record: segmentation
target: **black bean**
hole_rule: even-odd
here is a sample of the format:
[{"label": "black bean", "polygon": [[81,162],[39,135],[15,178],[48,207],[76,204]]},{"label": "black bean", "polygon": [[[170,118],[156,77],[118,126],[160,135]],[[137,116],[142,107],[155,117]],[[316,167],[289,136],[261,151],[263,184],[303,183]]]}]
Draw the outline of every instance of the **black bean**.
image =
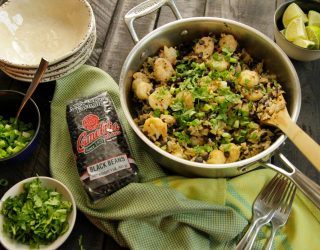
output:
[{"label": "black bean", "polygon": [[195,162],[203,163],[201,162],[203,162],[203,158],[200,156],[199,156],[195,158]]},{"label": "black bean", "polygon": [[209,157],[209,153],[207,152],[203,153],[202,156],[203,160],[207,161]]},{"label": "black bean", "polygon": [[265,130],[260,136],[260,138],[263,142],[264,141],[267,139],[268,134]]},{"label": "black bean", "polygon": [[229,80],[227,80],[227,86],[229,86],[231,90],[235,89],[235,83]]},{"label": "black bean", "polygon": [[160,146],[162,147],[166,145],[167,144],[166,141],[162,140],[160,142]]},{"label": "black bean", "polygon": [[250,116],[253,120],[259,120],[256,112],[252,111],[251,110],[249,114]]},{"label": "black bean", "polygon": [[224,155],[227,159],[230,155],[230,152],[226,151],[225,150]]}]

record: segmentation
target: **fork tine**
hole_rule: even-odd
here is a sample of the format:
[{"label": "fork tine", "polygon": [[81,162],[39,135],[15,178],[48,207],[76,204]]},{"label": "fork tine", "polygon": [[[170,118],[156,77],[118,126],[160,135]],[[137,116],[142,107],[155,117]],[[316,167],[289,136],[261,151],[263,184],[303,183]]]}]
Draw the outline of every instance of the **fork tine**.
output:
[{"label": "fork tine", "polygon": [[259,196],[262,198],[260,199],[265,199],[270,195],[271,191],[273,191],[278,184],[280,180],[281,174],[277,173],[268,183],[262,190]]},{"label": "fork tine", "polygon": [[275,206],[279,205],[282,200],[284,199],[285,195],[284,195],[288,187],[288,183],[289,184],[284,176],[281,175],[280,180],[280,181],[279,185],[275,191],[276,192],[272,200],[271,201],[273,206]]},{"label": "fork tine", "polygon": [[295,195],[296,191],[296,187],[295,184],[288,180],[288,181],[290,184],[290,185],[286,193],[285,194],[285,200],[282,205],[280,211],[281,209],[281,212],[287,213],[291,208]]},{"label": "fork tine", "polygon": [[294,183],[292,183],[293,188],[293,192],[292,190],[291,195],[289,203],[287,207],[287,210],[286,211],[290,210],[292,206],[292,204],[294,200],[296,192],[296,187]]},{"label": "fork tine", "polygon": [[266,189],[264,190],[264,194],[261,198],[266,204],[270,204],[272,206],[278,205],[282,194],[285,187],[286,182],[283,181],[283,177],[282,175],[278,173],[272,180],[273,182],[272,181],[271,191],[270,189]]},{"label": "fork tine", "polygon": [[279,228],[283,226],[284,226],[287,221],[290,214],[296,191],[296,187],[294,183],[292,182],[287,178],[285,178],[286,184],[287,182],[286,187],[281,198],[281,201],[273,216],[271,220],[272,227],[272,231],[271,236],[268,241],[265,249],[267,250],[271,250],[273,241],[276,233]]},{"label": "fork tine", "polygon": [[[282,195],[287,187],[287,181],[283,178],[285,177],[278,172],[272,179],[262,190],[258,196],[253,206],[253,221],[246,233],[241,240],[237,245],[237,250],[249,250],[251,249],[257,234],[261,227],[262,226],[270,221],[272,216],[274,212],[279,206],[281,201]],[[260,213],[263,216],[258,217]]]},{"label": "fork tine", "polygon": [[291,183],[292,182],[285,178],[284,177],[284,181],[286,185],[284,191],[282,193],[281,197],[281,201],[282,201],[278,209],[284,208],[283,207],[283,205],[287,204],[288,198],[290,194],[291,187],[292,187]]}]

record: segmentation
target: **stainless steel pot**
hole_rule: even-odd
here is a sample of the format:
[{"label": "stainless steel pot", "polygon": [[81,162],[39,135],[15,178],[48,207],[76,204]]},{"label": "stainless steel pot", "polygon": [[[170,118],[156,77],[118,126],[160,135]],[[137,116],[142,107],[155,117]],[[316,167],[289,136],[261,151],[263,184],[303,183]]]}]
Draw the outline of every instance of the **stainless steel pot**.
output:
[{"label": "stainless steel pot", "polygon": [[[140,130],[133,120],[133,110],[131,90],[132,76],[134,72],[138,71],[144,61],[148,57],[156,54],[164,45],[171,46],[186,42],[207,34],[211,32],[218,35],[222,33],[233,34],[243,48],[245,48],[250,54],[259,59],[263,59],[265,67],[271,72],[276,74],[286,93],[287,106],[293,121],[297,120],[299,114],[301,102],[301,92],[299,80],[296,72],[291,62],[283,51],[270,39],[262,33],[247,25],[234,21],[226,19],[210,17],[197,17],[182,19],[181,15],[172,0],[150,0],[142,3],[130,10],[125,17],[125,21],[136,44],[127,57],[123,66],[120,77],[120,95],[121,105],[128,122],[155,160],[163,166],[184,175],[211,177],[222,177],[235,176],[241,174],[261,165],[271,168],[283,173],[288,176],[301,186],[305,181],[305,176],[295,168],[289,164],[292,171],[288,172],[269,163],[270,156],[282,145],[286,138],[283,134],[267,149],[255,156],[247,159],[236,162],[224,164],[208,164],[193,162],[179,158],[161,149],[151,142]],[[147,35],[143,39],[139,40],[134,29],[133,24],[134,20],[154,11],[164,5],[168,5],[173,11],[178,20],[167,24],[158,28]],[[320,188],[308,178],[308,183],[313,184],[312,188],[318,193],[318,204],[320,207]],[[288,163],[283,155],[284,163]],[[311,190],[308,186],[305,190]]]}]

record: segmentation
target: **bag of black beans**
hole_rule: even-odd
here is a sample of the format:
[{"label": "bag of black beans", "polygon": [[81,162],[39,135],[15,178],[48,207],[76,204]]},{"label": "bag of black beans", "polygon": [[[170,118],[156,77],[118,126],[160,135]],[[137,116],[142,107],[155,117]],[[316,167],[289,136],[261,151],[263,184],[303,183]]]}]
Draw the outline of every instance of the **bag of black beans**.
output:
[{"label": "bag of black beans", "polygon": [[138,182],[138,169],[131,155],[126,139],[111,98],[106,92],[98,95],[79,99],[71,101],[67,106],[67,120],[74,153],[80,178],[87,192],[92,200],[95,201],[112,193],[132,182]]}]

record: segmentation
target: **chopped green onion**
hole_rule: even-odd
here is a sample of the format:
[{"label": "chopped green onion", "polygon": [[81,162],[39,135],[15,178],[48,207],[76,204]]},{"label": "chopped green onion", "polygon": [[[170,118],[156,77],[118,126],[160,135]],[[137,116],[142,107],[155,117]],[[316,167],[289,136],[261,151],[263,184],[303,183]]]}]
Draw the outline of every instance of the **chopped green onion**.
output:
[{"label": "chopped green onion", "polygon": [[32,128],[32,123],[25,123],[19,120],[16,123],[16,119],[14,117],[10,117],[8,120],[3,118],[1,115],[0,122],[0,158],[5,158],[17,153],[27,146],[30,141],[31,141],[33,136],[35,132]]}]

